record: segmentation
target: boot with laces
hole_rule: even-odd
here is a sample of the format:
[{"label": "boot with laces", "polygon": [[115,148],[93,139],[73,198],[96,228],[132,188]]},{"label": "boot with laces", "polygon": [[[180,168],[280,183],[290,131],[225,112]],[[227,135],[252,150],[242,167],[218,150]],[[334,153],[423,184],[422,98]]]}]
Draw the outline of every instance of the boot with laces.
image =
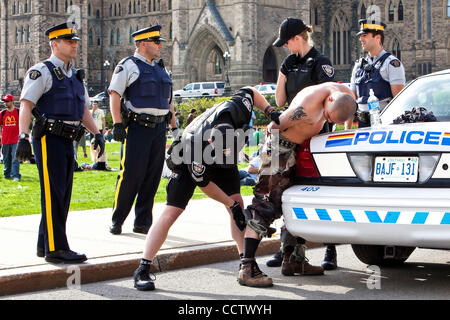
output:
[{"label": "boot with laces", "polygon": [[255,260],[253,259],[249,259],[247,260],[243,260],[240,266],[240,269],[238,279],[239,284],[244,286],[257,287],[270,287],[274,285],[272,279],[262,272],[259,268]]},{"label": "boot with laces", "polygon": [[142,291],[150,291],[155,290],[155,286],[154,281],[156,278],[153,273],[150,272],[150,265],[142,265],[142,263],[136,271],[135,271],[133,276],[134,280],[134,286],[137,290]]}]

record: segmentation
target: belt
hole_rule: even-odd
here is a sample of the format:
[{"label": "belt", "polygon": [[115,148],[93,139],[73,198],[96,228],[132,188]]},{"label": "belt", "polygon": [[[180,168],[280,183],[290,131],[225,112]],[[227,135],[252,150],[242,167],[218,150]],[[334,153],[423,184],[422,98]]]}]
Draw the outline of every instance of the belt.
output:
[{"label": "belt", "polygon": [[67,121],[51,119],[47,119],[45,126],[45,131],[55,135],[63,137],[69,139],[79,141],[84,133],[86,129],[81,125],[81,121]]},{"label": "belt", "polygon": [[158,124],[168,120],[168,115],[171,113],[169,113],[165,115],[158,116],[142,113],[136,113],[128,109],[128,113],[129,121],[133,121],[143,126],[153,128]]}]

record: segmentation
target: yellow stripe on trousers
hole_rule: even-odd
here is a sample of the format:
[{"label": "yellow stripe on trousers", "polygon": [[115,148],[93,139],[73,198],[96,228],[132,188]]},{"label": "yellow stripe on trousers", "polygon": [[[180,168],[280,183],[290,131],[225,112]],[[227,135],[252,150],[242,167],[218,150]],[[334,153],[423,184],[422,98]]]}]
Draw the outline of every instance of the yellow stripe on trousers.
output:
[{"label": "yellow stripe on trousers", "polygon": [[[126,154],[126,148],[127,138],[125,138],[123,144],[123,149],[121,163],[121,168],[122,168],[119,174],[119,179],[117,183],[114,201],[113,208],[113,209],[116,208],[119,194],[121,185],[123,179],[123,175],[125,170],[125,166],[124,166]],[[128,128],[127,127],[126,132],[128,132]]]},{"label": "yellow stripe on trousers", "polygon": [[47,227],[48,239],[49,251],[55,251],[54,236],[53,228],[52,213],[51,194],[50,185],[50,181],[48,172],[47,159],[47,153],[46,136],[41,137],[42,159],[43,174],[44,184],[45,205],[46,213],[46,217]]}]

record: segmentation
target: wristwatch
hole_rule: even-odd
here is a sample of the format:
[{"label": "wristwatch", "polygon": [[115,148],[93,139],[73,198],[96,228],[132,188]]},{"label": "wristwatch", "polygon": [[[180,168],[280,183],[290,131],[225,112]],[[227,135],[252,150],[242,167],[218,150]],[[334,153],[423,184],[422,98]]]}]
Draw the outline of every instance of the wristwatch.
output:
[{"label": "wristwatch", "polygon": [[24,132],[23,132],[19,134],[19,139],[27,139],[29,138],[29,134],[28,134]]}]

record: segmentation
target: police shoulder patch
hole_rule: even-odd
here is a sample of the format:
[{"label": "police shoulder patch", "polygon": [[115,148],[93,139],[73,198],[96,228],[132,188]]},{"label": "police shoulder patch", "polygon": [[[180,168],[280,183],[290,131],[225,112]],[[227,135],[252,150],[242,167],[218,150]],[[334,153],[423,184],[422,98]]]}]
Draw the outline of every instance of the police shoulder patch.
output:
[{"label": "police shoulder patch", "polygon": [[333,77],[335,72],[334,68],[330,65],[322,65],[322,68],[326,75],[331,78],[332,77]]},{"label": "police shoulder patch", "polygon": [[118,65],[115,69],[114,73],[117,74],[124,70],[122,66]]},{"label": "police shoulder patch", "polygon": [[390,63],[393,67],[397,68],[400,67],[401,63],[400,62],[398,59],[395,59],[390,62]]},{"label": "police shoulder patch", "polygon": [[40,71],[36,70],[30,70],[29,73],[29,77],[31,80],[35,80],[39,78],[42,75]]},{"label": "police shoulder patch", "polygon": [[203,175],[205,171],[206,167],[200,163],[196,162],[192,162],[191,169],[192,167],[192,172],[195,176],[199,177]]}]

